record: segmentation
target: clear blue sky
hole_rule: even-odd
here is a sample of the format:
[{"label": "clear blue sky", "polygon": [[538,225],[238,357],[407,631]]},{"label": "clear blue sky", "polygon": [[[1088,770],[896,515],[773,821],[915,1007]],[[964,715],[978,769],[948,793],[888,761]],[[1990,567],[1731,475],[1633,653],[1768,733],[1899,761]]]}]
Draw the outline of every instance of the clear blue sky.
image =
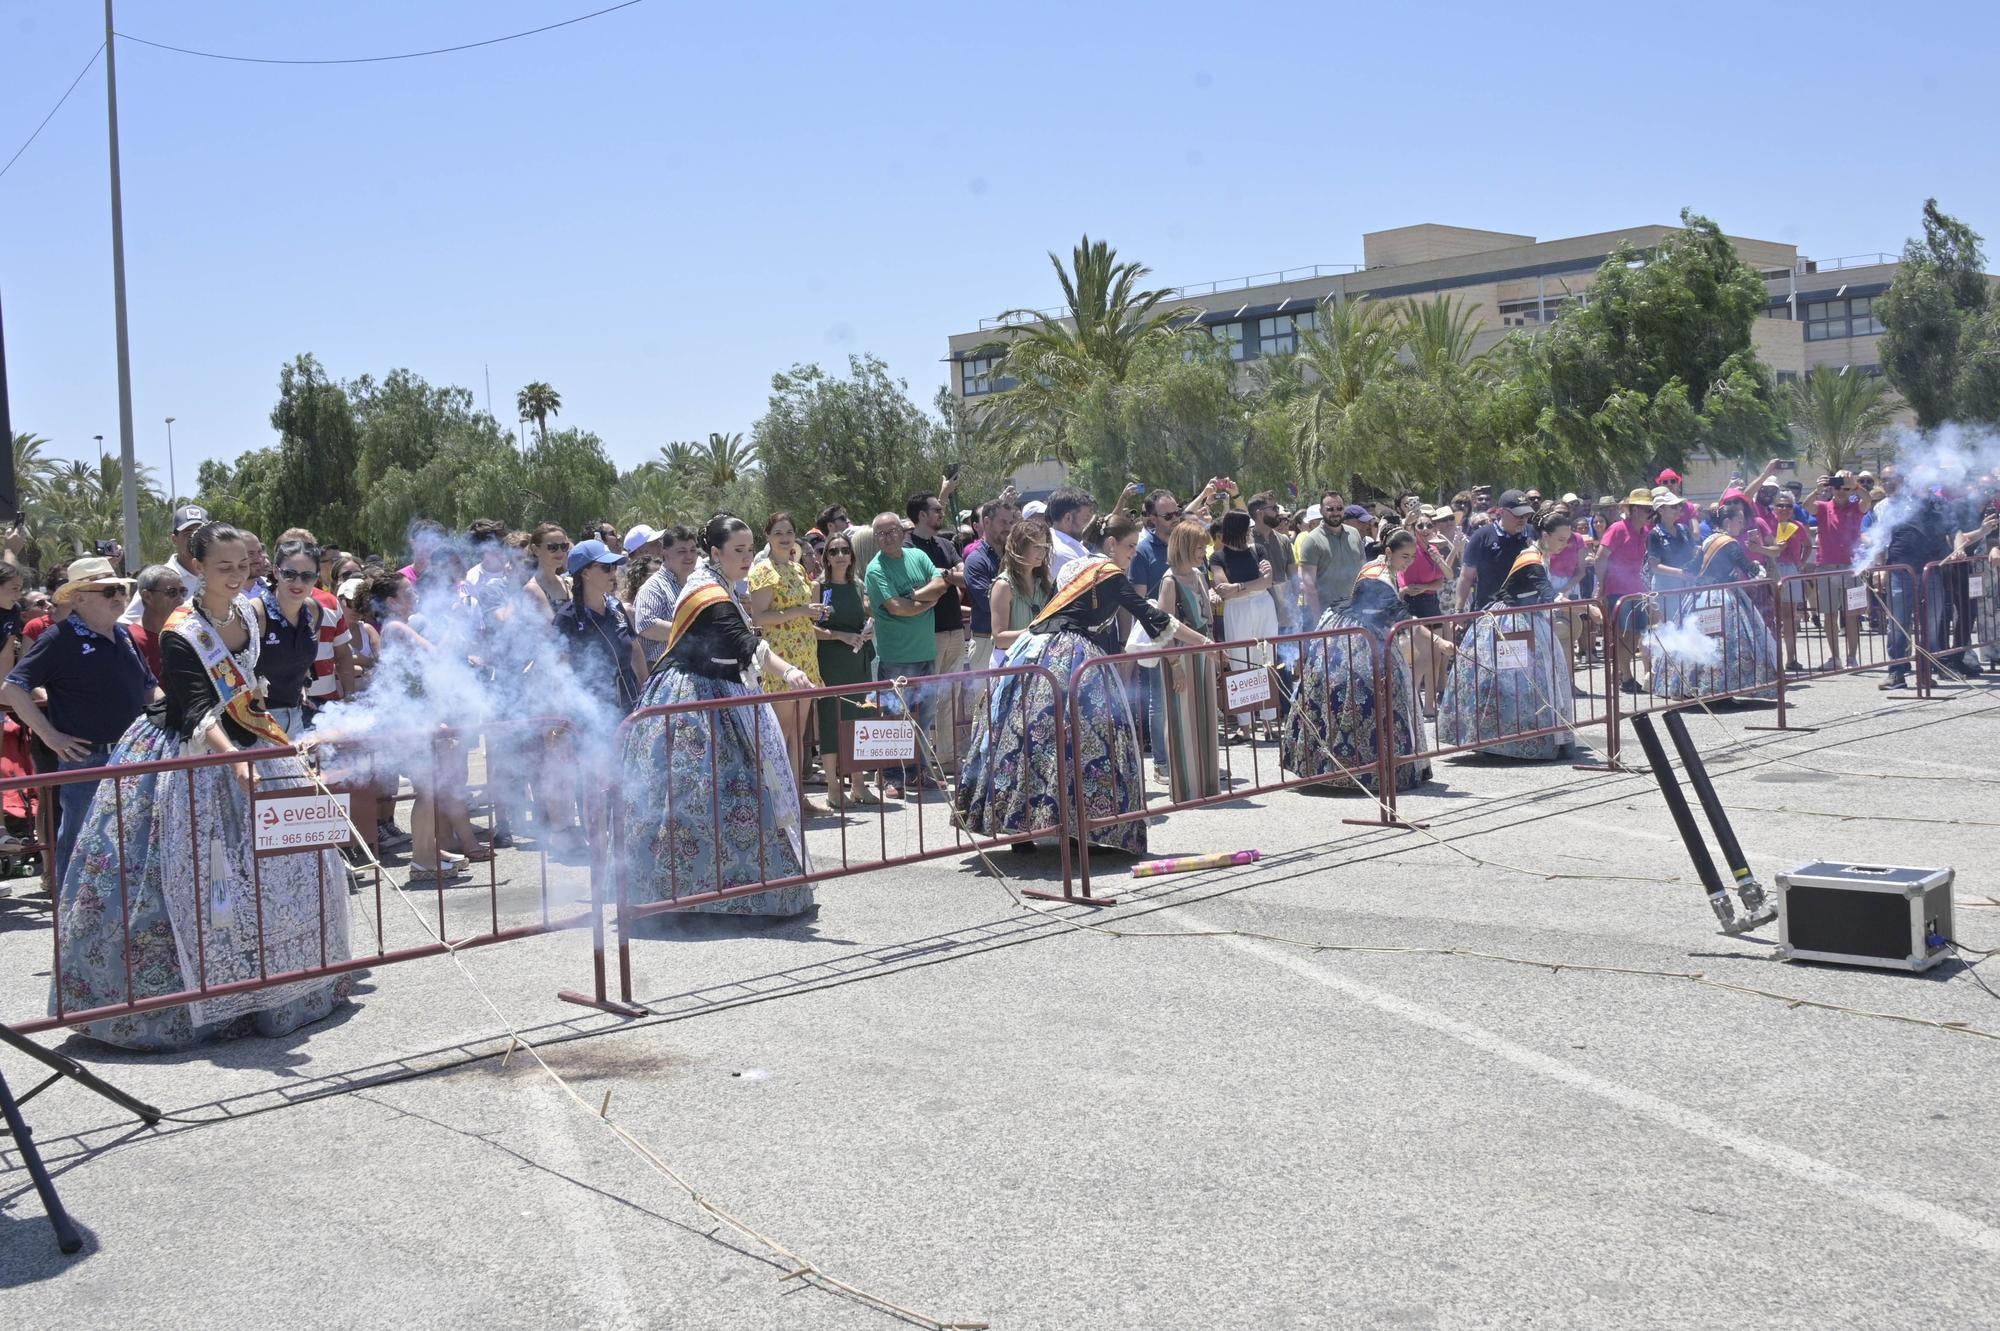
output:
[{"label": "clear blue sky", "polygon": [[[307,350],[342,378],[400,366],[483,393],[487,365],[502,420],[520,384],[543,378],[563,393],[562,422],[596,430],[623,466],[670,440],[751,427],[776,369],[874,351],[926,402],[944,377],[945,336],[1003,308],[1055,299],[1045,255],[1089,230],[1173,285],[1317,262],[1358,262],[1362,231],[1429,220],[1555,237],[1671,219],[1690,203],[1736,234],[1795,242],[1814,257],[1899,249],[1929,193],[2000,245],[2000,140],[1991,132],[1998,9],[1964,4],[1949,25],[1871,4],[1344,6],[1308,4],[701,5],[654,1],[520,42],[431,59],[322,69],[226,64],[120,43],[119,68],[135,411],[141,460],[165,470],[163,417],[172,414],[182,490],[199,460],[265,444],[279,364]],[[80,457],[117,432],[101,65],[0,184],[0,258],[14,422]],[[132,35],[231,53],[313,57],[375,54],[491,37],[587,11],[603,0],[297,4],[123,0],[118,26]],[[0,2],[0,159],[14,151],[101,39],[93,3]]]}]

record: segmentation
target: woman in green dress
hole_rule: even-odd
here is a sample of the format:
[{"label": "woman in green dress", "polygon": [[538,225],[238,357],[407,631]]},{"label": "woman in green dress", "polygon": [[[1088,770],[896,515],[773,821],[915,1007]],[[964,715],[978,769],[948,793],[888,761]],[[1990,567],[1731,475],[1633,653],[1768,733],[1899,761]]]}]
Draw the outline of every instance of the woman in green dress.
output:
[{"label": "woman in green dress", "polygon": [[[868,683],[872,672],[872,622],[850,537],[844,532],[826,539],[820,601],[828,613],[822,622],[815,626],[819,669],[824,685]],[[863,719],[874,712],[863,694],[852,699],[828,697],[817,701],[821,761],[827,775],[829,805],[837,809],[851,803],[872,804],[877,798],[867,786],[864,771],[849,772],[844,795],[837,772],[841,720]]]},{"label": "woman in green dress", "polygon": [[[1173,802],[1211,797],[1222,792],[1219,760],[1216,656],[1203,652],[1168,658],[1158,664],[1166,673],[1166,747],[1163,761]],[[1201,568],[1208,551],[1208,534],[1200,524],[1185,520],[1173,527],[1168,539],[1168,570],[1162,579],[1157,606],[1187,626],[1207,635],[1210,631],[1210,590]]]},{"label": "woman in green dress", "polygon": [[1048,526],[1039,519],[1024,519],[1012,526],[1002,560],[1002,570],[991,585],[990,604],[994,638],[994,660],[996,665],[1034,620],[1055,590],[1049,567],[1051,538]]}]

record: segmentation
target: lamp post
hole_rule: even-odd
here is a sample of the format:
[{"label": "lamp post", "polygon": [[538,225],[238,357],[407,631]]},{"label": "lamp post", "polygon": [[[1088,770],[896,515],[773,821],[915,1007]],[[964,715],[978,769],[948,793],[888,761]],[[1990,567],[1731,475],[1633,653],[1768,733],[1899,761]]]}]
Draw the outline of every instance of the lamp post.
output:
[{"label": "lamp post", "polygon": [[177,483],[175,475],[172,434],[172,426],[177,418],[169,415],[165,420],[167,439],[167,449],[169,457],[169,504],[177,503],[178,499]]},{"label": "lamp post", "polygon": [[104,449],[103,451],[104,437],[101,433],[93,436],[97,446],[97,450],[100,464],[100,476],[104,457]]}]

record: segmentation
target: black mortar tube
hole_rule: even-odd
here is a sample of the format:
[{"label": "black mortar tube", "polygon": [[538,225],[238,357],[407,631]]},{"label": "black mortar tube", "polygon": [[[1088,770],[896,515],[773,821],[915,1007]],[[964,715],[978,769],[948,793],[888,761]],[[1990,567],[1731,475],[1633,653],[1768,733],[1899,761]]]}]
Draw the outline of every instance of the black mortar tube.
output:
[{"label": "black mortar tube", "polygon": [[1733,906],[1684,795],[1648,715],[1642,713],[1631,718],[1634,729],[1655,775],[1670,813],[1681,836],[1714,911],[1724,924],[1729,924],[1734,916]]},{"label": "black mortar tube", "polygon": [[1681,712],[1669,709],[1664,715],[1664,722],[1714,833],[1724,858],[1738,883],[1753,881],[1754,877],[1706,769],[1705,764],[1692,740]]}]

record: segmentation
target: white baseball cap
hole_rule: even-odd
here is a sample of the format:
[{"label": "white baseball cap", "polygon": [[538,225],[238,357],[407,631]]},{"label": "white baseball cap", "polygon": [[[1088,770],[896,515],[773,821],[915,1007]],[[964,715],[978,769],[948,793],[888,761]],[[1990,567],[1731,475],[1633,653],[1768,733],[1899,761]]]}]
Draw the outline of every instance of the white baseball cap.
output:
[{"label": "white baseball cap", "polygon": [[651,526],[640,524],[630,529],[623,539],[623,549],[628,554],[634,553],[641,547],[658,539],[660,532]]}]

